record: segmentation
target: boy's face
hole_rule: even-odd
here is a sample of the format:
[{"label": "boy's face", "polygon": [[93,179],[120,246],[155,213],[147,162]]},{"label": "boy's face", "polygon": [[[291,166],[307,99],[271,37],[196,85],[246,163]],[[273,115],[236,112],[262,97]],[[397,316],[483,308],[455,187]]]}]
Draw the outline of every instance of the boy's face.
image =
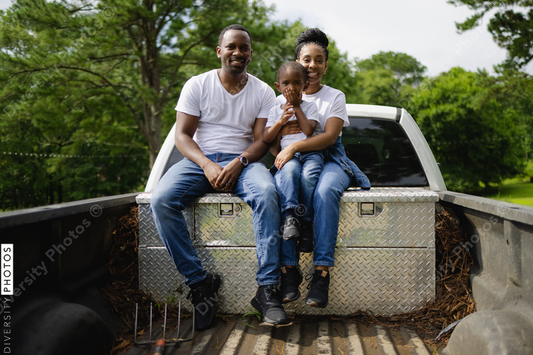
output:
[{"label": "boy's face", "polygon": [[306,80],[303,76],[301,72],[295,70],[289,67],[281,72],[280,71],[279,82],[274,83],[278,91],[285,95],[285,89],[291,89],[295,91],[300,94],[307,88],[308,84]]}]

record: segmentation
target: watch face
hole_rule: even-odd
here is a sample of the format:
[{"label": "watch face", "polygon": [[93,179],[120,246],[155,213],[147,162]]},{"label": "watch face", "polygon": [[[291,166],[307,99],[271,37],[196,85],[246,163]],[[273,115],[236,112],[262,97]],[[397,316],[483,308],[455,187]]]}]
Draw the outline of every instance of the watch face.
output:
[{"label": "watch face", "polygon": [[239,158],[241,162],[244,166],[247,166],[248,165],[248,161],[246,157],[242,156],[239,157]]}]

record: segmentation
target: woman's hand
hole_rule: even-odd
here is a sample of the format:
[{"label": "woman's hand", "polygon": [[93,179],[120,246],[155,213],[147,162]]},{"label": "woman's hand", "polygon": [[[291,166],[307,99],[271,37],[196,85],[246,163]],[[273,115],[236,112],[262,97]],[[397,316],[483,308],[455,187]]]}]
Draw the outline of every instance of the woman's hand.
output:
[{"label": "woman's hand", "polygon": [[282,128],[279,133],[282,136],[301,133],[302,131],[296,119],[295,121],[290,121],[285,124]]},{"label": "woman's hand", "polygon": [[294,157],[295,152],[291,149],[291,145],[290,145],[280,152],[278,154],[276,157],[274,164],[278,170],[282,169],[283,166],[290,160]]}]

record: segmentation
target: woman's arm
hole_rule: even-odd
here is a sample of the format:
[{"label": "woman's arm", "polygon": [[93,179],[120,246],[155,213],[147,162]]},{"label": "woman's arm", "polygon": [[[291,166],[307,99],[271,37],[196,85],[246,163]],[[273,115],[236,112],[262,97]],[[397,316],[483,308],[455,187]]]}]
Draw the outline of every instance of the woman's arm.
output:
[{"label": "woman's arm", "polygon": [[275,161],[275,165],[278,169],[282,168],[284,164],[292,158],[296,152],[305,152],[325,149],[334,144],[341,132],[344,125],[344,121],[337,117],[331,117],[327,120],[324,132],[317,135],[298,142],[293,143],[288,146],[278,154]]}]

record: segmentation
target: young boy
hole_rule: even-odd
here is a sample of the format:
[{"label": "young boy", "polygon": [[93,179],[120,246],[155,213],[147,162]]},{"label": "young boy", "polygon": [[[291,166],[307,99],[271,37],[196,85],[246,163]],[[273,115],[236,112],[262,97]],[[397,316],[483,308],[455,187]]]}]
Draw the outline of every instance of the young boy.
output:
[{"label": "young boy", "polygon": [[[283,239],[287,241],[301,237],[299,248],[301,252],[311,252],[313,245],[312,219],[314,214],[312,202],[315,187],[324,165],[324,158],[322,152],[310,152],[302,154],[298,153],[279,170],[274,175],[277,190],[280,196],[280,207],[285,220],[284,224]],[[286,101],[282,104],[274,106],[270,111],[263,135],[263,141],[268,144],[275,140],[282,127],[290,120],[297,120],[302,132],[297,134],[286,135],[281,138],[280,144],[283,151],[289,144],[303,140],[312,135],[319,121],[318,110],[315,103],[302,101],[302,94],[308,86],[307,70],[300,64],[293,61],[283,64],[279,69],[275,85],[278,91],[282,93],[275,102]],[[302,231],[300,229],[300,222],[297,217],[301,218]]]}]

